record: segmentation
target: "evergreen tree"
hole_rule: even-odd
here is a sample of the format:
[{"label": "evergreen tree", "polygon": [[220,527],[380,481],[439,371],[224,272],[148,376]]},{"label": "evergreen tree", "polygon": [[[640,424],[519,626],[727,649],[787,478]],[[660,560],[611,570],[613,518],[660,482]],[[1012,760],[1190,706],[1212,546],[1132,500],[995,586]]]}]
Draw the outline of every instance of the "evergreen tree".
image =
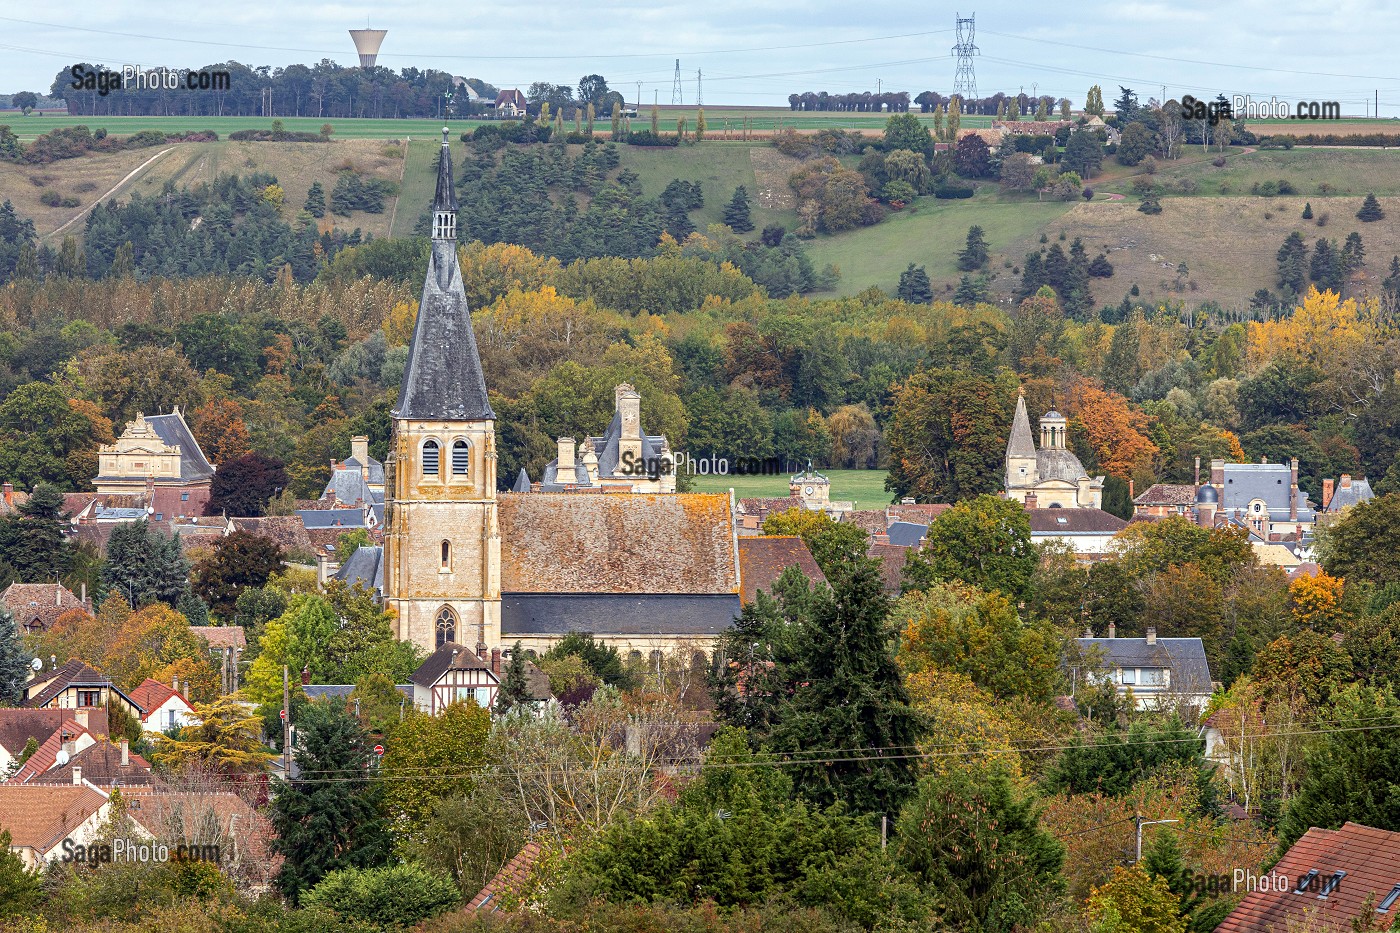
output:
[{"label": "evergreen tree", "polygon": [[989,298],[986,278],[982,276],[972,277],[965,274],[961,278],[958,286],[954,294],[954,303],[965,306],[970,306],[983,302],[987,302]]},{"label": "evergreen tree", "polygon": [[1194,883],[1193,873],[1182,857],[1174,834],[1164,827],[1154,833],[1143,857],[1143,868],[1150,877],[1159,877],[1165,880],[1169,889],[1179,900],[1181,916],[1188,916],[1201,902],[1204,892],[1199,891]]},{"label": "evergreen tree", "polygon": [[184,616],[191,626],[208,626],[210,623],[208,606],[201,598],[187,590],[179,599],[175,607],[177,612]]},{"label": "evergreen tree", "polygon": [[737,187],[731,200],[724,210],[723,217],[725,224],[737,233],[751,232],[755,228],[751,218],[749,198],[745,187],[741,185]]},{"label": "evergreen tree", "polygon": [[57,488],[46,483],[40,483],[33,489],[27,502],[19,506],[16,514],[0,518],[0,561],[9,566],[20,582],[51,582],[57,573],[60,577],[69,571],[73,558],[73,546],[64,538],[61,514],[63,495]]},{"label": "evergreen tree", "polygon": [[371,750],[366,732],[340,702],[317,701],[306,705],[300,718],[295,759],[301,774],[290,781],[278,779],[270,807],[277,838],[272,845],[285,858],[275,881],[280,892],[294,904],[329,873],[346,868],[371,868],[386,863],[391,842],[380,808],[380,785],[369,777]]},{"label": "evergreen tree", "polygon": [[1384,212],[1374,194],[1368,194],[1364,200],[1361,208],[1356,215],[1358,219],[1364,222],[1373,222],[1384,218]]},{"label": "evergreen tree", "polygon": [[113,531],[109,540],[101,575],[103,590],[121,594],[132,606],[138,607],[158,601],[175,606],[188,590],[189,563],[183,554],[178,539],[153,532],[145,521],[119,524]]},{"label": "evergreen tree", "polygon": [[1342,264],[1345,275],[1349,276],[1360,270],[1364,266],[1365,252],[1363,243],[1359,233],[1354,231],[1348,234],[1342,249]]},{"label": "evergreen tree", "polygon": [[1388,275],[1382,284],[1383,290],[1393,303],[1400,302],[1400,256],[1393,256]]},{"label": "evergreen tree", "polygon": [[1315,244],[1309,267],[1309,279],[1321,289],[1340,293],[1342,287],[1343,271],[1343,259],[1334,241],[1321,238]]},{"label": "evergreen tree", "polygon": [[1137,209],[1143,213],[1151,215],[1161,214],[1162,210],[1158,196],[1154,195],[1146,195]]},{"label": "evergreen tree", "polygon": [[311,185],[302,208],[317,219],[324,217],[326,210],[326,200],[324,188],[319,181],[315,181]]},{"label": "evergreen tree", "polygon": [[[44,889],[40,871],[27,869],[22,858],[11,849],[12,837],[8,828],[0,831],[0,919],[24,915],[38,908],[44,900]],[[29,923],[20,923],[21,927],[31,927]]]},{"label": "evergreen tree", "polygon": [[6,607],[0,606],[0,705],[18,706],[23,699],[25,686],[31,672],[30,667],[32,656],[21,639],[12,613]]},{"label": "evergreen tree", "polygon": [[1313,219],[1314,215],[1311,207],[1310,202],[1306,202],[1300,219],[1309,220]]},{"label": "evergreen tree", "polygon": [[957,266],[960,271],[968,272],[978,270],[984,267],[989,258],[989,252],[983,229],[977,225],[973,225],[969,229],[964,250],[959,252]]},{"label": "evergreen tree", "polygon": [[[797,654],[800,675],[790,700],[780,709],[771,740],[775,750],[801,755],[815,749],[910,749],[917,743],[921,729],[890,647],[892,633],[888,630],[889,600],[884,594],[879,562],[859,557],[832,569],[830,589],[820,589],[813,599],[810,623],[804,626]],[[818,807],[842,802],[857,814],[895,814],[912,789],[918,772],[914,758],[879,759],[874,751],[869,755],[832,756],[859,759],[826,761],[815,756],[792,771],[800,793]]]},{"label": "evergreen tree", "polygon": [[1294,294],[1302,294],[1306,287],[1308,264],[1308,248],[1299,233],[1295,231],[1288,236],[1277,254],[1278,281],[1282,288],[1291,289]]},{"label": "evergreen tree", "polygon": [[911,262],[907,268],[900,276],[896,295],[901,300],[913,303],[931,304],[933,299],[932,285],[923,266],[916,267]]},{"label": "evergreen tree", "polygon": [[506,668],[500,687],[495,708],[495,713],[502,714],[508,712],[517,705],[531,702],[526,675],[526,663],[524,650],[521,644],[518,640],[512,648],[510,660]]}]

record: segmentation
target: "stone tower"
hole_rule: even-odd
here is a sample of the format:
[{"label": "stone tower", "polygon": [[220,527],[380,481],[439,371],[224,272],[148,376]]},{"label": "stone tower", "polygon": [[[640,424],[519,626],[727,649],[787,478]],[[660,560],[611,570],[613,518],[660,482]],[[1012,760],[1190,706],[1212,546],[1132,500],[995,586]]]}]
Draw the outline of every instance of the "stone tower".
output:
[{"label": "stone tower", "polygon": [[495,415],[490,406],[456,252],[456,202],[447,132],[444,128],[434,207],[430,260],[397,406],[386,472],[386,521],[384,587],[386,605],[397,613],[397,636],[429,651],[448,641],[473,647],[500,643],[500,543],[496,495]]},{"label": "stone tower", "polygon": [[1038,458],[1031,431],[1029,419],[1023,392],[1018,396],[1005,459],[1005,485],[1008,491],[1021,487],[1032,486],[1039,482]]}]

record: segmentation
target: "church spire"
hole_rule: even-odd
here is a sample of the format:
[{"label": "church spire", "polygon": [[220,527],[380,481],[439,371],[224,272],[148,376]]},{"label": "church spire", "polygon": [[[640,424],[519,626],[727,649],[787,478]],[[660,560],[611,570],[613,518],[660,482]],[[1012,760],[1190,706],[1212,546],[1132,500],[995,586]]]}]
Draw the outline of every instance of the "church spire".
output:
[{"label": "church spire", "polygon": [[1026,458],[1035,459],[1036,451],[1030,426],[1026,404],[1023,393],[1018,397],[1006,455],[1008,459],[1015,458]]},{"label": "church spire", "polygon": [[495,415],[490,406],[456,252],[456,220],[457,202],[453,188],[448,129],[444,129],[436,192],[433,205],[434,219],[429,264],[395,416],[407,420],[495,420]]}]

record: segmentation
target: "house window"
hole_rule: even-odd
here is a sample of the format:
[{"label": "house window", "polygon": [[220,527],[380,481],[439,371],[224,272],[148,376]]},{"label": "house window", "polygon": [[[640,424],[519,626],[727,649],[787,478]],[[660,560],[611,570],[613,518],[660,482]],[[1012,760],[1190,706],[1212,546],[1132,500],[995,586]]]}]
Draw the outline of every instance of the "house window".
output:
[{"label": "house window", "polygon": [[1338,871],[1333,873],[1323,886],[1321,891],[1318,896],[1320,898],[1327,898],[1337,887],[1342,879],[1347,873],[1344,871]]},{"label": "house window", "polygon": [[1306,873],[1298,882],[1294,889],[1293,893],[1298,894],[1303,893],[1315,885],[1319,872],[1316,868]]},{"label": "house window", "polygon": [[181,493],[181,501],[184,502],[189,500],[189,493]]},{"label": "house window", "polygon": [[436,636],[435,641],[437,648],[449,643],[455,643],[456,615],[450,607],[444,607],[437,616],[436,623]]},{"label": "house window", "polygon": [[451,470],[453,475],[465,476],[469,473],[470,449],[466,441],[460,440],[453,443],[451,461]]},{"label": "house window", "polygon": [[133,469],[138,470],[144,469],[146,465],[144,462],[133,462]]},{"label": "house window", "polygon": [[80,708],[89,707],[96,707],[101,705],[101,691],[95,690],[78,690],[78,705]]},{"label": "house window", "polygon": [[451,545],[449,541],[443,540],[440,546],[440,569],[443,571],[451,571]]},{"label": "house window", "polygon": [[489,708],[490,704],[490,699],[491,687],[477,687],[475,693],[475,700],[478,705],[484,708]]},{"label": "house window", "polygon": [[430,439],[424,443],[422,453],[422,471],[425,476],[437,476],[439,472],[440,449],[437,441]]},{"label": "house window", "polygon": [[1137,683],[1136,673],[1137,673],[1136,669],[1122,669],[1121,674],[1121,683],[1127,685],[1132,685]]},{"label": "house window", "polygon": [[1148,686],[1162,686],[1164,683],[1164,669],[1142,669],[1142,684]]}]

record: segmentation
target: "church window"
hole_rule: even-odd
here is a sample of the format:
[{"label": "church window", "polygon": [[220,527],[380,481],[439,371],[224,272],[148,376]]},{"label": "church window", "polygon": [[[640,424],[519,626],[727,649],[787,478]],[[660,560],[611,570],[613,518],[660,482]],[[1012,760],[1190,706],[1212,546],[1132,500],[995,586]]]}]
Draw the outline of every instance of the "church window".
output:
[{"label": "church window", "polygon": [[470,449],[466,441],[458,440],[453,443],[451,459],[451,470],[453,475],[465,476],[469,473]]},{"label": "church window", "polygon": [[451,571],[451,545],[449,541],[445,540],[441,542],[441,569],[444,571]]},{"label": "church window", "polygon": [[422,454],[422,468],[424,476],[437,476],[439,472],[440,449],[437,441],[430,439],[424,443]]},{"label": "church window", "polygon": [[456,625],[457,620],[454,611],[449,607],[444,607],[437,616],[436,623],[436,637],[435,641],[437,648],[449,643],[455,643]]}]

